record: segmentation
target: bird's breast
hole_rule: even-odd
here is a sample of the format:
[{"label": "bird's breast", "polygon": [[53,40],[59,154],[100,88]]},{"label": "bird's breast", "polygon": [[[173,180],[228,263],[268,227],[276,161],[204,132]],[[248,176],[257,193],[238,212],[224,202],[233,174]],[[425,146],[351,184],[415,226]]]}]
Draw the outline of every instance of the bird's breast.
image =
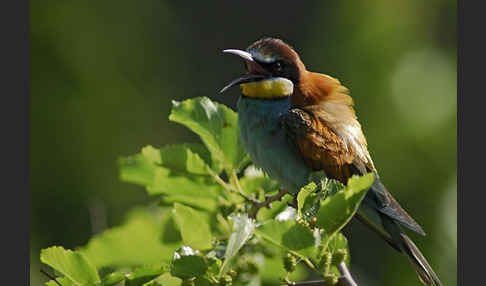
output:
[{"label": "bird's breast", "polygon": [[273,179],[277,181],[290,192],[295,193],[304,185],[305,185],[312,170],[306,166],[295,145],[291,142],[281,124],[281,117],[289,111],[290,107],[290,98],[266,100],[262,99],[255,99],[241,96],[237,105],[239,117],[238,121],[240,130],[240,138],[246,150],[249,154],[253,162],[256,166],[261,168]]}]

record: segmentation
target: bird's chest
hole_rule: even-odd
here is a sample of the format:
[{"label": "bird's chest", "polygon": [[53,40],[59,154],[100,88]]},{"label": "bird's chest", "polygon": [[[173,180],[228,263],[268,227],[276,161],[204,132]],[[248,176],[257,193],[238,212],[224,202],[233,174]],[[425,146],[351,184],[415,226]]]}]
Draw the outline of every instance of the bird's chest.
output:
[{"label": "bird's chest", "polygon": [[258,167],[262,168],[272,179],[279,181],[282,186],[294,193],[307,183],[308,177],[312,170],[306,166],[297,149],[287,136],[281,124],[281,116],[288,112],[290,105],[290,99],[286,98],[277,100],[269,100],[253,99],[245,97],[240,97],[238,104],[240,138],[246,150],[250,155],[254,164]]}]

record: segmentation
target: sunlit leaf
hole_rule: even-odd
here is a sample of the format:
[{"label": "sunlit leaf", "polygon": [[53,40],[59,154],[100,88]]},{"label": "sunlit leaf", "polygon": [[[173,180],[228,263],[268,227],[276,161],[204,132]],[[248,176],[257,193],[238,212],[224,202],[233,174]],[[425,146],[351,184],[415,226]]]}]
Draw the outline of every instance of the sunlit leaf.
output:
[{"label": "sunlit leaf", "polygon": [[255,233],[259,235],[263,238],[274,244],[301,256],[312,256],[315,244],[315,239],[311,230],[305,226],[302,225],[293,220],[289,220],[287,221],[271,221],[255,229]]},{"label": "sunlit leaf", "polygon": [[172,205],[175,203],[180,203],[192,207],[196,209],[202,210],[210,212],[215,210],[218,204],[217,199],[213,198],[209,198],[199,197],[189,195],[181,194],[172,194],[174,195],[169,195],[161,197],[161,204],[166,205]]},{"label": "sunlit leaf", "polygon": [[153,213],[143,209],[136,209],[129,214],[124,224],[107,230],[100,234],[93,237],[81,250],[90,260],[95,265],[99,268],[105,266],[126,266],[146,264],[156,264],[162,262],[169,262],[175,250],[183,243],[174,239],[164,242],[164,237],[172,235],[164,232],[164,226],[169,223],[169,213],[165,213],[157,212]]},{"label": "sunlit leaf", "polygon": [[317,215],[317,225],[325,230],[326,234],[330,236],[335,233],[341,230],[344,225],[350,220],[357,210],[368,189],[372,185],[374,178],[373,172],[360,177],[354,175],[348,182],[346,188],[339,191],[335,194],[326,198],[326,199],[321,202],[321,205]]},{"label": "sunlit leaf", "polygon": [[173,101],[173,107],[169,119],[184,125],[199,135],[201,139],[211,153],[213,162],[218,162],[223,169],[230,170],[239,169],[246,162],[248,162],[248,156],[244,150],[239,139],[239,133],[237,119],[237,115],[234,111],[223,105],[212,101],[206,97],[196,97],[198,98],[189,99],[182,102]]},{"label": "sunlit leaf", "polygon": [[[283,256],[288,252],[281,250],[275,256],[271,257],[265,256],[263,262],[261,269],[260,277],[262,282],[266,285],[281,285],[281,278],[286,276],[286,271],[283,264]],[[298,263],[294,271],[288,276],[291,281],[301,281],[305,279],[308,274],[306,270],[306,266],[302,263]],[[268,246],[268,248],[272,246]]]},{"label": "sunlit leaf", "polygon": [[65,277],[58,277],[55,282],[54,280],[50,280],[44,284],[46,285],[44,286],[59,286],[59,284],[62,286],[72,286],[76,285],[69,279]]},{"label": "sunlit leaf", "polygon": [[177,225],[178,225],[181,233],[184,244],[196,249],[204,250],[212,247],[212,237],[209,225],[207,216],[201,212],[197,211],[190,207],[176,203],[174,204],[173,213]]},{"label": "sunlit leaf", "polygon": [[[333,257],[336,257],[336,254],[341,251],[341,252],[345,254],[344,256],[344,260],[347,265],[349,265],[350,261],[348,242],[346,238],[343,234],[339,232],[334,235],[328,243],[328,247],[327,251],[331,252],[333,255]],[[338,265],[341,261],[337,261],[334,258],[333,262],[333,265],[337,267]]]},{"label": "sunlit leaf", "polygon": [[[194,197],[204,197],[217,198],[221,193],[221,188],[213,183],[210,178],[195,175],[191,176],[186,173],[177,172],[169,169],[162,166],[161,151],[150,146],[145,146],[140,153],[132,156],[120,158],[119,162],[120,168],[120,174],[121,180],[145,186],[149,194],[154,195],[164,194],[167,195],[182,195]],[[190,164],[192,169],[195,170],[202,167],[198,163]],[[202,162],[197,159],[197,155],[192,154],[193,161]],[[172,165],[177,165],[174,161]]]},{"label": "sunlit leaf", "polygon": [[[304,217],[304,213],[306,213],[302,210],[304,209],[304,204],[311,205],[313,204],[306,199],[311,198],[312,198],[312,196],[317,190],[317,185],[313,182],[312,182],[300,189],[300,191],[297,196],[298,210],[298,214],[300,217]],[[309,208],[308,206],[307,209]]]},{"label": "sunlit leaf", "polygon": [[195,152],[196,148],[199,152],[207,152],[203,145],[193,144],[182,144],[180,145],[170,145],[160,148],[161,158],[161,162],[162,166],[166,167],[171,170],[178,172],[185,172],[193,174],[202,175],[209,175],[208,166],[206,162],[203,160],[199,154]]},{"label": "sunlit leaf", "polygon": [[141,286],[146,283],[161,275],[164,271],[162,267],[158,266],[151,265],[147,265],[145,266],[139,267],[127,275],[127,278],[125,282],[125,286]]},{"label": "sunlit leaf", "polygon": [[166,273],[153,280],[153,285],[148,284],[151,286],[181,286],[182,284],[182,280],[179,278],[171,276],[170,273]]},{"label": "sunlit leaf", "polygon": [[281,213],[287,209],[288,205],[293,199],[293,197],[289,195],[285,195],[280,201],[273,201],[270,206],[270,208],[264,207],[259,210],[257,216],[258,221],[262,221],[275,218]]},{"label": "sunlit leaf", "polygon": [[123,273],[119,272],[113,272],[102,278],[101,285],[104,286],[113,286],[122,281],[126,279],[126,277]]},{"label": "sunlit leaf", "polygon": [[62,247],[54,246],[41,251],[40,261],[50,266],[73,282],[76,285],[92,285],[100,281],[100,277],[99,277],[96,269],[83,254],[77,251],[67,250]]},{"label": "sunlit leaf", "polygon": [[240,182],[243,192],[248,195],[253,193],[257,193],[260,189],[263,193],[267,194],[275,191],[279,189],[279,183],[273,180],[268,177],[244,177],[240,179]]}]

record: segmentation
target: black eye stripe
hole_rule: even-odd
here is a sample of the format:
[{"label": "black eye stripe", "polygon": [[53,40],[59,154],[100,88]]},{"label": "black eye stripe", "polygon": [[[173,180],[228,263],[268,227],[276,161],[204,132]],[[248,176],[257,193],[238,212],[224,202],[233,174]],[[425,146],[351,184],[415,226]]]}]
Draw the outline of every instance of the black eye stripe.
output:
[{"label": "black eye stripe", "polygon": [[271,70],[276,67],[279,67],[281,70],[284,66],[284,62],[281,60],[275,61],[277,62],[272,62],[268,63],[256,60],[255,60],[257,63],[265,69],[267,70]]}]

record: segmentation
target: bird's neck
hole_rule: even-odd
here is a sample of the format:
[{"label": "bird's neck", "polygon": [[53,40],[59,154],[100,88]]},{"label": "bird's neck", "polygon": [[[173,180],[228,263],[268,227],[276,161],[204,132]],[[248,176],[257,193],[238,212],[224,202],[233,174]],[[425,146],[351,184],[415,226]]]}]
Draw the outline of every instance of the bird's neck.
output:
[{"label": "bird's neck", "polygon": [[253,98],[246,96],[241,95],[238,104],[239,113],[241,110],[245,113],[250,113],[254,116],[260,118],[278,117],[289,110],[291,106],[291,97],[286,97],[270,99]]}]

